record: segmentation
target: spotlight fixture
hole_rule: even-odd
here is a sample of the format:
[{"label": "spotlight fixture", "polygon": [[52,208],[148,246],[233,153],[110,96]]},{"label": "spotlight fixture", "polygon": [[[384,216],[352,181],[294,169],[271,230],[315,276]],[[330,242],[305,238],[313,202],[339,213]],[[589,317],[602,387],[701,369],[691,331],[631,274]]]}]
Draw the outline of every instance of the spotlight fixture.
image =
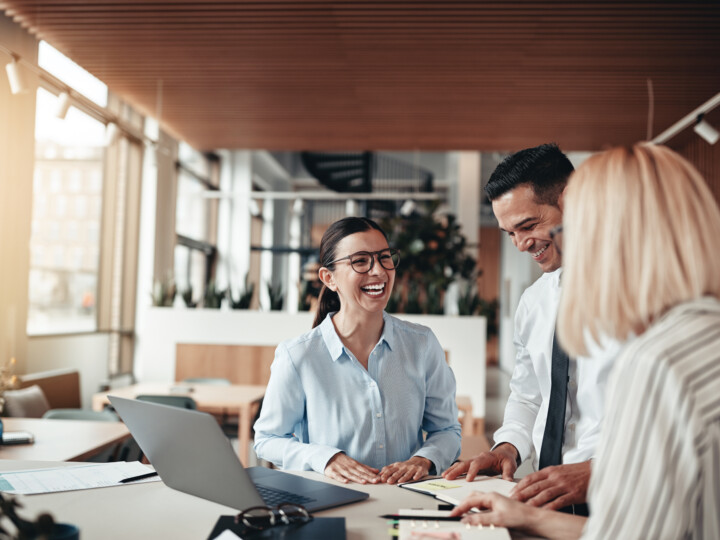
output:
[{"label": "spotlight fixture", "polygon": [[699,135],[708,143],[713,146],[720,138],[720,133],[710,124],[704,119],[704,115],[700,114],[697,118],[696,123],[693,129]]},{"label": "spotlight fixture", "polygon": [[405,217],[408,217],[414,213],[417,208],[417,206],[413,200],[409,199],[404,202],[399,211],[400,214]]},{"label": "spotlight fixture", "polygon": [[114,144],[118,139],[120,135],[120,131],[116,123],[112,122],[109,122],[106,127],[105,136],[105,146],[108,147]]},{"label": "spotlight fixture", "polygon": [[29,90],[23,73],[20,66],[15,58],[10,62],[6,66],[6,70],[11,92],[14,95],[25,93]]},{"label": "spotlight fixture", "polygon": [[64,119],[68,112],[71,105],[71,101],[68,92],[61,92],[58,96],[55,112],[55,116],[60,119]]}]

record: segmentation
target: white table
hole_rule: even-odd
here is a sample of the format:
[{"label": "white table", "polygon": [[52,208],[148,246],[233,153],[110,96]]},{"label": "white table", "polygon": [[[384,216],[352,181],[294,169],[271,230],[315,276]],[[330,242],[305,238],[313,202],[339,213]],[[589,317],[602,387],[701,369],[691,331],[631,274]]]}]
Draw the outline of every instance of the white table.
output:
[{"label": "white table", "polygon": [[[235,514],[237,510],[170,489],[161,482],[155,482],[89,490],[18,497],[23,505],[19,514],[24,517],[33,516],[42,511],[49,511],[57,521],[71,523],[79,526],[82,539],[170,538],[194,540],[207,538],[219,516]],[[345,517],[348,540],[384,540],[388,538],[386,521],[376,516],[405,508],[438,508],[433,498],[390,485],[348,486],[369,493],[369,500],[317,513],[317,517]],[[73,464],[54,462],[7,461],[0,461],[0,471],[69,465]],[[315,473],[297,473],[315,479],[335,482]]]},{"label": "white table", "polygon": [[28,431],[34,435],[36,441],[32,444],[0,446],[0,460],[37,460],[82,461],[129,438],[129,431],[122,422],[108,422],[77,420],[26,418],[3,418],[5,431]]}]

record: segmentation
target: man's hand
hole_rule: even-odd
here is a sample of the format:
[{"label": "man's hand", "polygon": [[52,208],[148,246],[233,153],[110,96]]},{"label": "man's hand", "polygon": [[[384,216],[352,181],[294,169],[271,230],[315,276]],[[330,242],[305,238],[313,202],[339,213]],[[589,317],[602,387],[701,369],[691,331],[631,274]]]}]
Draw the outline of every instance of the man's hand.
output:
[{"label": "man's hand", "polygon": [[466,474],[466,481],[472,481],[478,473],[493,475],[501,474],[504,480],[512,481],[517,467],[518,451],[512,444],[504,443],[499,445],[491,451],[482,453],[468,461],[458,462],[454,464],[444,472],[442,476],[446,479],[450,480],[454,479],[463,474]]},{"label": "man's hand", "polygon": [[371,483],[375,484],[380,481],[378,475],[379,471],[376,469],[363,464],[353,459],[340,451],[332,457],[328,462],[324,471],[325,475],[333,479],[343,483],[354,482],[362,484]]},{"label": "man's hand", "polygon": [[404,462],[397,462],[386,466],[381,470],[379,475],[380,481],[390,484],[400,483],[410,481],[418,480],[427,475],[433,463],[426,458],[415,456]]},{"label": "man's hand", "polygon": [[590,461],[579,463],[547,467],[531,474],[522,479],[513,490],[511,498],[525,502],[531,505],[556,510],[572,504],[585,503],[591,470]]}]

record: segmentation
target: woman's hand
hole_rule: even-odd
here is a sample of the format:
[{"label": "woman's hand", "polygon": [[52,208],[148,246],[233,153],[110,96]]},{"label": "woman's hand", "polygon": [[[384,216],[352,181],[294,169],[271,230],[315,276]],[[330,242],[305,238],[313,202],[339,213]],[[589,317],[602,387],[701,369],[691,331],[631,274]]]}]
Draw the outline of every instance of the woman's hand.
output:
[{"label": "woman's hand", "polygon": [[529,523],[530,513],[536,509],[518,501],[513,500],[497,493],[486,493],[474,492],[452,510],[450,516],[460,516],[475,508],[486,511],[479,513],[469,513],[464,517],[463,522],[479,525],[492,525],[511,528],[526,529]]},{"label": "woman's hand", "polygon": [[353,459],[340,451],[332,457],[328,462],[324,471],[325,475],[333,479],[343,483],[354,482],[362,484],[371,483],[375,484],[379,482],[378,473],[381,472],[376,469],[363,464]]},{"label": "woman's hand", "polygon": [[426,458],[415,456],[406,461],[393,463],[384,467],[380,472],[379,477],[380,481],[390,484],[392,484],[418,480],[428,475],[432,462]]}]

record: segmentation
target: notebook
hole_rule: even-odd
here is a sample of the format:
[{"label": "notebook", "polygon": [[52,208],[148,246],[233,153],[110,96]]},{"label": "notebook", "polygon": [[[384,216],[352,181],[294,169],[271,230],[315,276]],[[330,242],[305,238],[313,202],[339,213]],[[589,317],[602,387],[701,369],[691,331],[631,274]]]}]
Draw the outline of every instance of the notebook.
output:
[{"label": "notebook", "polygon": [[487,526],[474,526],[455,521],[434,521],[427,516],[448,516],[450,511],[434,511],[410,509],[400,509],[398,515],[420,515],[424,517],[416,520],[400,520],[398,526],[398,540],[417,540],[443,538],[450,540],[510,540],[511,537],[507,528]]},{"label": "notebook", "polygon": [[241,510],[254,506],[275,505],[284,502],[300,504],[311,512],[368,499],[367,493],[263,467],[244,468],[233,448],[214,417],[203,412],[113,396],[109,396],[109,400],[167,487]]},{"label": "notebook", "polygon": [[516,484],[498,477],[478,476],[471,482],[467,482],[464,477],[453,480],[446,480],[441,477],[437,477],[414,482],[399,484],[400,487],[432,496],[439,500],[455,505],[457,505],[461,502],[474,491],[485,492],[495,492],[508,496]]}]

